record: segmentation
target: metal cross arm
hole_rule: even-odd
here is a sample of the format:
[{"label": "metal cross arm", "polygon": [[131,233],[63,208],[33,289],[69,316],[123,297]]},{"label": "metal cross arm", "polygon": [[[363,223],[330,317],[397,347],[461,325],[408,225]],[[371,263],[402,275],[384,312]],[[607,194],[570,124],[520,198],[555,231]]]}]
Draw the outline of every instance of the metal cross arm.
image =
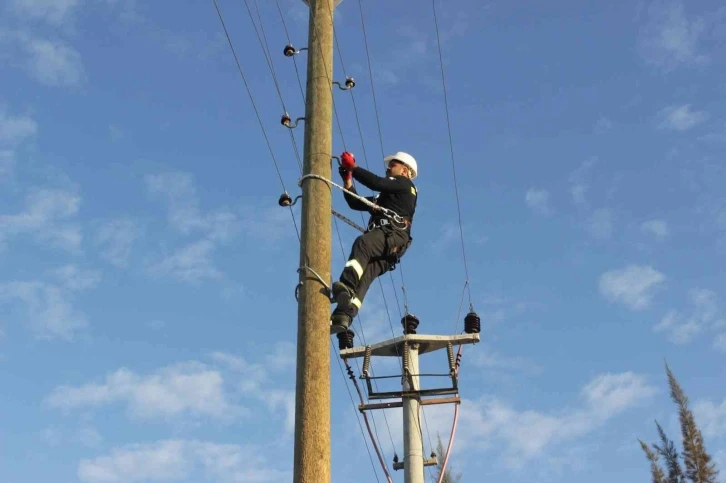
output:
[{"label": "metal cross arm", "polygon": [[[419,354],[423,354],[429,352],[446,348],[450,342],[452,345],[473,344],[480,342],[480,333],[474,333],[472,334],[463,334],[451,336],[416,334],[404,335],[369,346],[371,355],[376,356],[399,356],[402,352],[402,347],[405,342],[419,344]],[[367,349],[366,346],[360,346],[349,349],[340,350],[340,358],[348,358],[365,357]]]}]

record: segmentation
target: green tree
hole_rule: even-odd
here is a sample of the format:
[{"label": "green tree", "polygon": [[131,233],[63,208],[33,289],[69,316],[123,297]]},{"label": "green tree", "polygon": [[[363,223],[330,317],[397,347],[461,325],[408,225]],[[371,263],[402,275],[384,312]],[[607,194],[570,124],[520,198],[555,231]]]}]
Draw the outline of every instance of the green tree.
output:
[{"label": "green tree", "polygon": [[[651,466],[652,483],[717,483],[718,471],[706,450],[702,435],[695,422],[694,416],[688,405],[688,399],[672,372],[666,363],[666,368],[671,398],[677,405],[679,409],[679,420],[681,429],[683,452],[679,454],[672,440],[669,440],[659,423],[655,421],[658,433],[661,440],[661,445],[652,444],[653,450],[640,440],[638,440]],[[667,478],[659,463],[660,457],[663,457],[668,474]]]},{"label": "green tree", "polygon": [[[446,449],[443,444],[440,436],[437,432],[437,441],[436,454],[438,457],[438,462],[437,467],[438,471],[432,483],[438,483],[443,468],[444,458],[446,454]],[[461,474],[454,475],[453,471],[450,465],[447,464],[447,467],[444,473],[441,483],[459,483],[462,476]]]}]

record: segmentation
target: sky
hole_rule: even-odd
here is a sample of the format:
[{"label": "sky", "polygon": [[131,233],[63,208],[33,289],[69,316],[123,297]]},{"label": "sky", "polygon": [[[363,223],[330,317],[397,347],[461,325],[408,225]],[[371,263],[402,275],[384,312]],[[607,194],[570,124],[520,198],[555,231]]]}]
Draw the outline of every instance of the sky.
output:
[{"label": "sky", "polygon": [[[360,165],[381,174],[383,155],[404,150],[417,158],[419,199],[411,246],[399,268],[373,285],[354,326],[358,345],[398,336],[404,305],[421,319],[419,334],[458,334],[469,301],[482,320],[481,343],[464,347],[460,373],[461,410],[450,464],[463,482],[564,482],[649,481],[649,467],[637,441],[656,442],[655,419],[679,443],[676,406],[669,399],[664,363],[668,363],[690,399],[709,451],[726,476],[726,271],[726,163],[726,9],[716,0],[633,2],[436,2],[451,131],[450,141],[433,8],[426,3],[345,0],[335,10],[336,47],[333,80],[356,79],[353,91],[335,90],[334,154],[353,151]],[[282,113],[302,118],[307,50],[289,59],[281,54],[288,41],[298,49],[307,45],[307,6],[298,0],[218,2],[245,78],[241,77],[212,2],[144,2],[132,0],[5,0],[0,7],[0,379],[0,480],[8,483],[61,482],[288,482],[292,480],[297,306],[295,299],[299,245],[290,211],[276,205],[283,189],[297,197],[304,128],[290,131],[279,124]],[[386,481],[360,423],[352,386],[341,366],[331,337],[332,481]],[[376,436],[394,482],[403,482],[402,472],[392,472],[393,455],[403,455],[401,411],[374,412]],[[429,455],[438,435],[448,443],[454,411],[450,404],[424,408],[424,452]],[[357,231],[339,222],[332,231],[332,275],[337,278]],[[422,371],[447,372],[445,352],[421,356]],[[395,359],[373,360],[376,375],[396,375],[399,365]],[[333,207],[360,223],[336,189]],[[446,382],[429,378],[421,383],[430,389]],[[274,78],[260,42],[269,48]],[[299,227],[299,203],[291,210]]]}]

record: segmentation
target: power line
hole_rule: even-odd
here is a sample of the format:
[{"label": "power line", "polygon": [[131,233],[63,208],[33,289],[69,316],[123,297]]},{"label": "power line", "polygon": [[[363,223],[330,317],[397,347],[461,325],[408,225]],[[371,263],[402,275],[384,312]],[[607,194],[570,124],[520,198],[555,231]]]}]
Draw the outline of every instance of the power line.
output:
[{"label": "power line", "polygon": [[[449,111],[448,98],[446,87],[445,76],[439,29],[438,20],[436,10],[435,0],[432,0],[432,4],[434,17],[441,73],[446,115],[447,126],[451,156],[453,177],[455,190],[459,229],[461,238],[461,242],[462,254],[467,282],[470,280],[465,248],[460,204],[454,159],[454,152],[453,141]],[[472,306],[472,297],[469,282],[466,286],[468,291],[469,305]]]},{"label": "power line", "polygon": [[[284,181],[265,129],[263,124],[253,96],[240,62],[233,45],[222,15],[218,5],[217,0],[212,0],[232,53],[249,97],[251,103],[264,137],[279,179],[284,191],[287,191],[285,185]],[[297,236],[299,241],[301,240],[300,234],[291,205],[289,208]]]}]

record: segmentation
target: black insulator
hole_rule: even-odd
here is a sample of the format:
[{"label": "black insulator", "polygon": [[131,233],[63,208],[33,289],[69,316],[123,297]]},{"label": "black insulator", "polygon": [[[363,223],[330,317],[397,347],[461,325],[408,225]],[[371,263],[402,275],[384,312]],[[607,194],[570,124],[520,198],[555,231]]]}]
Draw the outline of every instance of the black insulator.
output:
[{"label": "black insulator", "polygon": [[399,462],[399,458],[397,454],[394,454],[394,458],[393,459],[394,463],[398,463]]},{"label": "black insulator", "polygon": [[281,120],[281,124],[287,126],[290,124],[291,120],[291,118],[288,113],[286,113],[282,116]]},{"label": "black insulator", "polygon": [[290,44],[289,44],[285,46],[284,51],[284,55],[288,57],[289,57],[293,56],[296,52],[294,47]]},{"label": "black insulator", "polygon": [[355,336],[354,332],[350,330],[346,330],[345,332],[338,333],[337,336],[339,344],[339,350],[350,349],[354,347],[354,336]]},{"label": "black insulator", "polygon": [[416,334],[416,330],[419,324],[419,318],[412,314],[408,313],[400,320],[402,325],[404,334]]},{"label": "black insulator", "polygon": [[278,201],[278,204],[283,207],[287,207],[292,205],[292,200],[290,196],[287,192],[284,192],[280,197]]},{"label": "black insulator", "polygon": [[354,78],[350,77],[346,77],[345,86],[349,89],[353,88],[355,86],[355,82]]},{"label": "black insulator", "polygon": [[471,312],[466,315],[464,322],[464,328],[465,332],[470,334],[473,333],[480,333],[480,318],[477,313]]}]

